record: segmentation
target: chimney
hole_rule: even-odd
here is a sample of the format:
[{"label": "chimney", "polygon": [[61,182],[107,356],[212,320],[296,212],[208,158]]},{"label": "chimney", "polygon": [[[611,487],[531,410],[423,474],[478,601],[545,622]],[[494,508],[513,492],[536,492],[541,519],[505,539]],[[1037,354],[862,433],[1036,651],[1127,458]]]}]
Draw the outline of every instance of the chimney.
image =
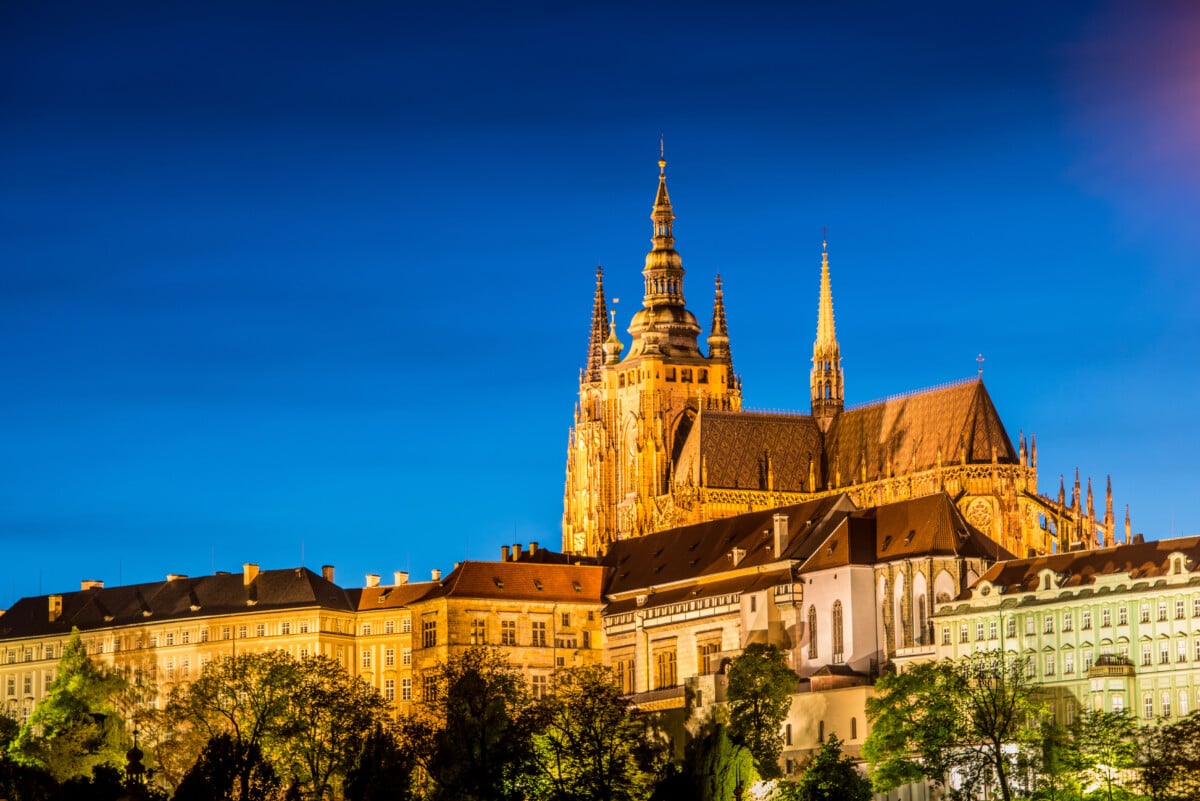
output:
[{"label": "chimney", "polygon": [[1133,534],[1132,544],[1144,544],[1145,541],[1144,534],[1140,533]]},{"label": "chimney", "polygon": [[50,595],[48,598],[48,618],[49,622],[55,622],[62,614],[62,595]]},{"label": "chimney", "polygon": [[365,586],[368,588],[374,588],[380,586],[380,574],[367,573],[365,577]]},{"label": "chimney", "polygon": [[321,574],[324,580],[334,584],[335,569],[333,565],[323,565],[321,568]]},{"label": "chimney", "polygon": [[539,543],[536,541],[531,541],[529,544],[529,554],[531,558],[538,552],[539,548]]},{"label": "chimney", "polygon": [[243,580],[244,586],[250,586],[258,575],[259,571],[259,565],[251,563],[243,563]]},{"label": "chimney", "polygon": [[501,561],[506,562],[510,561],[510,549],[508,545],[501,545]]},{"label": "chimney", "polygon": [[744,549],[734,547],[729,555],[735,567],[739,565],[746,553]]},{"label": "chimney", "polygon": [[788,542],[788,527],[789,519],[786,514],[778,513],[773,516],[774,528],[774,557],[777,559],[781,558],[783,552],[787,546]]},{"label": "chimney", "polygon": [[408,572],[402,571],[394,571],[394,586],[398,586],[407,584],[409,577]]},{"label": "chimney", "polygon": [[522,553],[522,545],[519,543],[517,543],[512,546],[512,561],[519,561],[521,557]]},{"label": "chimney", "polygon": [[81,582],[80,590],[83,591],[95,589],[102,589],[105,583],[101,580],[83,579]]},{"label": "chimney", "polygon": [[431,576],[433,581],[440,581],[441,577],[441,573],[440,569],[432,569]]},{"label": "chimney", "polygon": [[188,576],[184,574],[168,573],[166,576],[166,581],[171,582],[179,580],[188,578]]}]

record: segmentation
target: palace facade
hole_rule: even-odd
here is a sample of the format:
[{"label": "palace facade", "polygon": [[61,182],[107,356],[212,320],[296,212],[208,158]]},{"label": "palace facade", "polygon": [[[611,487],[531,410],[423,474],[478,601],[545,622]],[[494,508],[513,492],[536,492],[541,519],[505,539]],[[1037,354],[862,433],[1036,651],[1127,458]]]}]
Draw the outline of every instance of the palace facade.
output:
[{"label": "palace facade", "polygon": [[666,185],[665,161],[660,157],[658,187],[652,211],[652,247],[645,259],[643,303],[626,329],[632,340],[627,349],[616,333],[615,313],[607,309],[602,272],[597,269],[589,345],[568,445],[562,528],[564,553],[598,556],[618,541],[676,527],[843,494],[863,508],[945,491],[969,521],[1008,551],[1021,556],[1113,544],[1115,534],[1110,480],[1102,515],[1097,512],[1090,479],[1084,496],[1077,474],[1069,501],[1061,481],[1057,500],[1038,492],[1036,439],[1020,436],[1015,448],[980,376],[848,409],[834,311],[828,251],[823,247],[808,413],[776,414],[743,411],[742,380],[734,371],[721,277],[717,278],[706,354],[700,346],[701,327],[685,303],[682,259],[675,246],[673,209]]}]

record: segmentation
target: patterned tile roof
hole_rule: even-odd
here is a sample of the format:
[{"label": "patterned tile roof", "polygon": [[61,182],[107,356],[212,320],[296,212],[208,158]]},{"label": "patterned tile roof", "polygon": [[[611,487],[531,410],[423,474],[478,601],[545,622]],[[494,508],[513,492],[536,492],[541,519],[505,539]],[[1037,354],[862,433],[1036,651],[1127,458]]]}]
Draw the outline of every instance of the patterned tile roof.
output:
[{"label": "patterned tile roof", "polygon": [[49,594],[22,598],[0,617],[0,637],[9,638],[67,634],[74,627],[85,630],[176,619],[197,618],[278,609],[316,607],[351,612],[354,606],[346,591],[304,567],[262,571],[247,585],[242,573],[224,573],[194,578],[183,577],[160,582],[61,593],[62,612],[53,622],[49,618]]},{"label": "patterned tile roof", "polygon": [[882,401],[846,411],[835,418],[827,437],[826,448],[828,471],[833,475],[839,468],[844,481],[861,475],[864,463],[867,481],[888,474],[889,458],[893,474],[933,468],[940,458],[943,463],[958,462],[964,452],[969,463],[991,463],[994,451],[998,462],[1016,464],[1018,457],[982,381],[973,380]]},{"label": "patterned tile roof", "polygon": [[768,489],[768,459],[775,489],[795,492],[810,491],[810,460],[818,488],[824,485],[821,463],[821,433],[814,420],[810,416],[736,412],[703,411],[690,433],[675,468],[675,483],[701,485],[702,466],[706,475],[705,486],[717,488]]}]

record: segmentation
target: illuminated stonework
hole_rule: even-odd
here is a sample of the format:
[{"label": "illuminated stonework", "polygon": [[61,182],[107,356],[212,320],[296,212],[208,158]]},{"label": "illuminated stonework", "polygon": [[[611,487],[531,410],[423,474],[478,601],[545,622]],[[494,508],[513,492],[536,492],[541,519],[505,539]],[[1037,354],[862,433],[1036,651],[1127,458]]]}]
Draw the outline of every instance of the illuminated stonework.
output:
[{"label": "illuminated stonework", "polygon": [[1015,449],[979,376],[846,410],[840,348],[836,336],[828,252],[822,251],[817,327],[810,377],[810,414],[767,414],[742,411],[741,379],[734,373],[721,282],[718,276],[707,356],[697,347],[701,328],[684,303],[682,261],[674,247],[673,214],[665,180],[665,161],[660,160],[659,184],[652,214],[654,244],[645,261],[645,295],[627,330],[633,340],[626,354],[610,317],[598,268],[587,364],[580,377],[579,398],[568,447],[563,522],[563,552],[590,555],[604,553],[611,542],[683,525],[845,493],[862,508],[946,491],[966,517],[1006,549],[1019,556],[1115,542],[1110,482],[1103,518],[1096,515],[1090,481],[1085,504],[1077,475],[1069,502],[1061,482],[1057,501],[1038,492],[1036,439],[1021,436]]}]

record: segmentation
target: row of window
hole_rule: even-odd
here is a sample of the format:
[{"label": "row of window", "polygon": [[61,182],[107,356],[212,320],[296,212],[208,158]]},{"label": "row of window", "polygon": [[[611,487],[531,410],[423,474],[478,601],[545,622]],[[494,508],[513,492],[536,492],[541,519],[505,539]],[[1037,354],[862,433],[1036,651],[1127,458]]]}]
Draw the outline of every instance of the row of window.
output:
[{"label": "row of window", "polygon": [[[385,648],[383,652],[383,667],[394,667],[396,662],[396,653],[394,648]],[[364,649],[361,654],[361,666],[368,669],[373,666],[373,652],[368,649]],[[412,649],[407,647],[402,649],[401,654],[401,664],[407,666],[412,664]]]},{"label": "row of window", "polygon": [[[844,661],[844,627],[843,608],[840,601],[834,601],[831,612],[831,662],[840,663]],[[808,657],[811,661],[817,659],[819,654],[818,615],[815,605],[810,605],[807,615],[809,642]]]},{"label": "row of window", "polygon": [[[388,619],[384,621],[382,629],[382,634],[394,634],[397,628],[395,620]],[[405,618],[400,621],[399,629],[401,633],[410,633],[412,629],[411,619]],[[372,636],[374,627],[372,623],[362,623],[361,632],[363,636]]]},{"label": "row of window", "polygon": [[[6,683],[6,697],[14,699],[17,695],[17,676],[8,676]],[[22,678],[22,693],[25,697],[33,695],[34,679],[33,675],[27,675]],[[48,672],[43,675],[43,692],[48,691],[50,685],[53,680],[53,674]]]},{"label": "row of window", "polygon": [[[1177,639],[1173,650],[1169,640],[1159,641],[1157,649],[1149,644],[1142,645],[1140,651],[1140,665],[1145,666],[1153,666],[1157,651],[1157,663],[1163,665],[1188,662],[1189,656],[1189,645],[1187,639]],[[1061,653],[1062,675],[1074,675],[1076,668],[1076,652],[1068,650]],[[1059,654],[1045,654],[1043,664],[1043,677],[1052,677],[1056,675],[1059,664]],[[1080,650],[1080,673],[1088,673],[1094,662],[1094,652],[1090,650]],[[1191,659],[1200,663],[1200,637],[1192,642]],[[1117,649],[1117,656],[1128,663],[1130,654],[1128,645],[1119,645]],[[1026,661],[1028,677],[1036,679],[1036,670],[1033,656],[1029,656]],[[1104,647],[1101,653],[1107,655],[1113,653],[1110,648]]]},{"label": "row of window", "polygon": [[[1055,633],[1056,613],[1050,612],[1041,615],[1042,631],[1045,635]],[[1024,614],[1024,628],[1026,636],[1036,636],[1037,630],[1038,614]],[[1170,606],[1166,600],[1159,600],[1156,605],[1156,620],[1160,622],[1168,621]],[[1061,614],[1061,631],[1074,632],[1074,612],[1064,610]],[[1084,609],[1080,611],[1080,630],[1091,630],[1093,626],[1092,609]],[[1183,598],[1174,600],[1174,620],[1186,619],[1186,604]],[[1112,609],[1104,606],[1100,611],[1100,627],[1105,628],[1112,626]],[[1151,603],[1140,603],[1139,623],[1151,623]],[[1117,610],[1117,626],[1124,626],[1129,624],[1129,607],[1119,606]],[[1015,637],[1017,630],[1017,617],[1006,618],[1006,637]],[[997,620],[991,620],[986,623],[988,639],[997,639]],[[976,641],[985,639],[985,623],[979,620],[975,625],[975,637]],[[968,642],[969,636],[968,624],[962,623],[959,629],[959,643]],[[945,624],[942,628],[942,645],[950,645],[950,626]],[[1192,602],[1192,617],[1200,617],[1200,596]]]}]

